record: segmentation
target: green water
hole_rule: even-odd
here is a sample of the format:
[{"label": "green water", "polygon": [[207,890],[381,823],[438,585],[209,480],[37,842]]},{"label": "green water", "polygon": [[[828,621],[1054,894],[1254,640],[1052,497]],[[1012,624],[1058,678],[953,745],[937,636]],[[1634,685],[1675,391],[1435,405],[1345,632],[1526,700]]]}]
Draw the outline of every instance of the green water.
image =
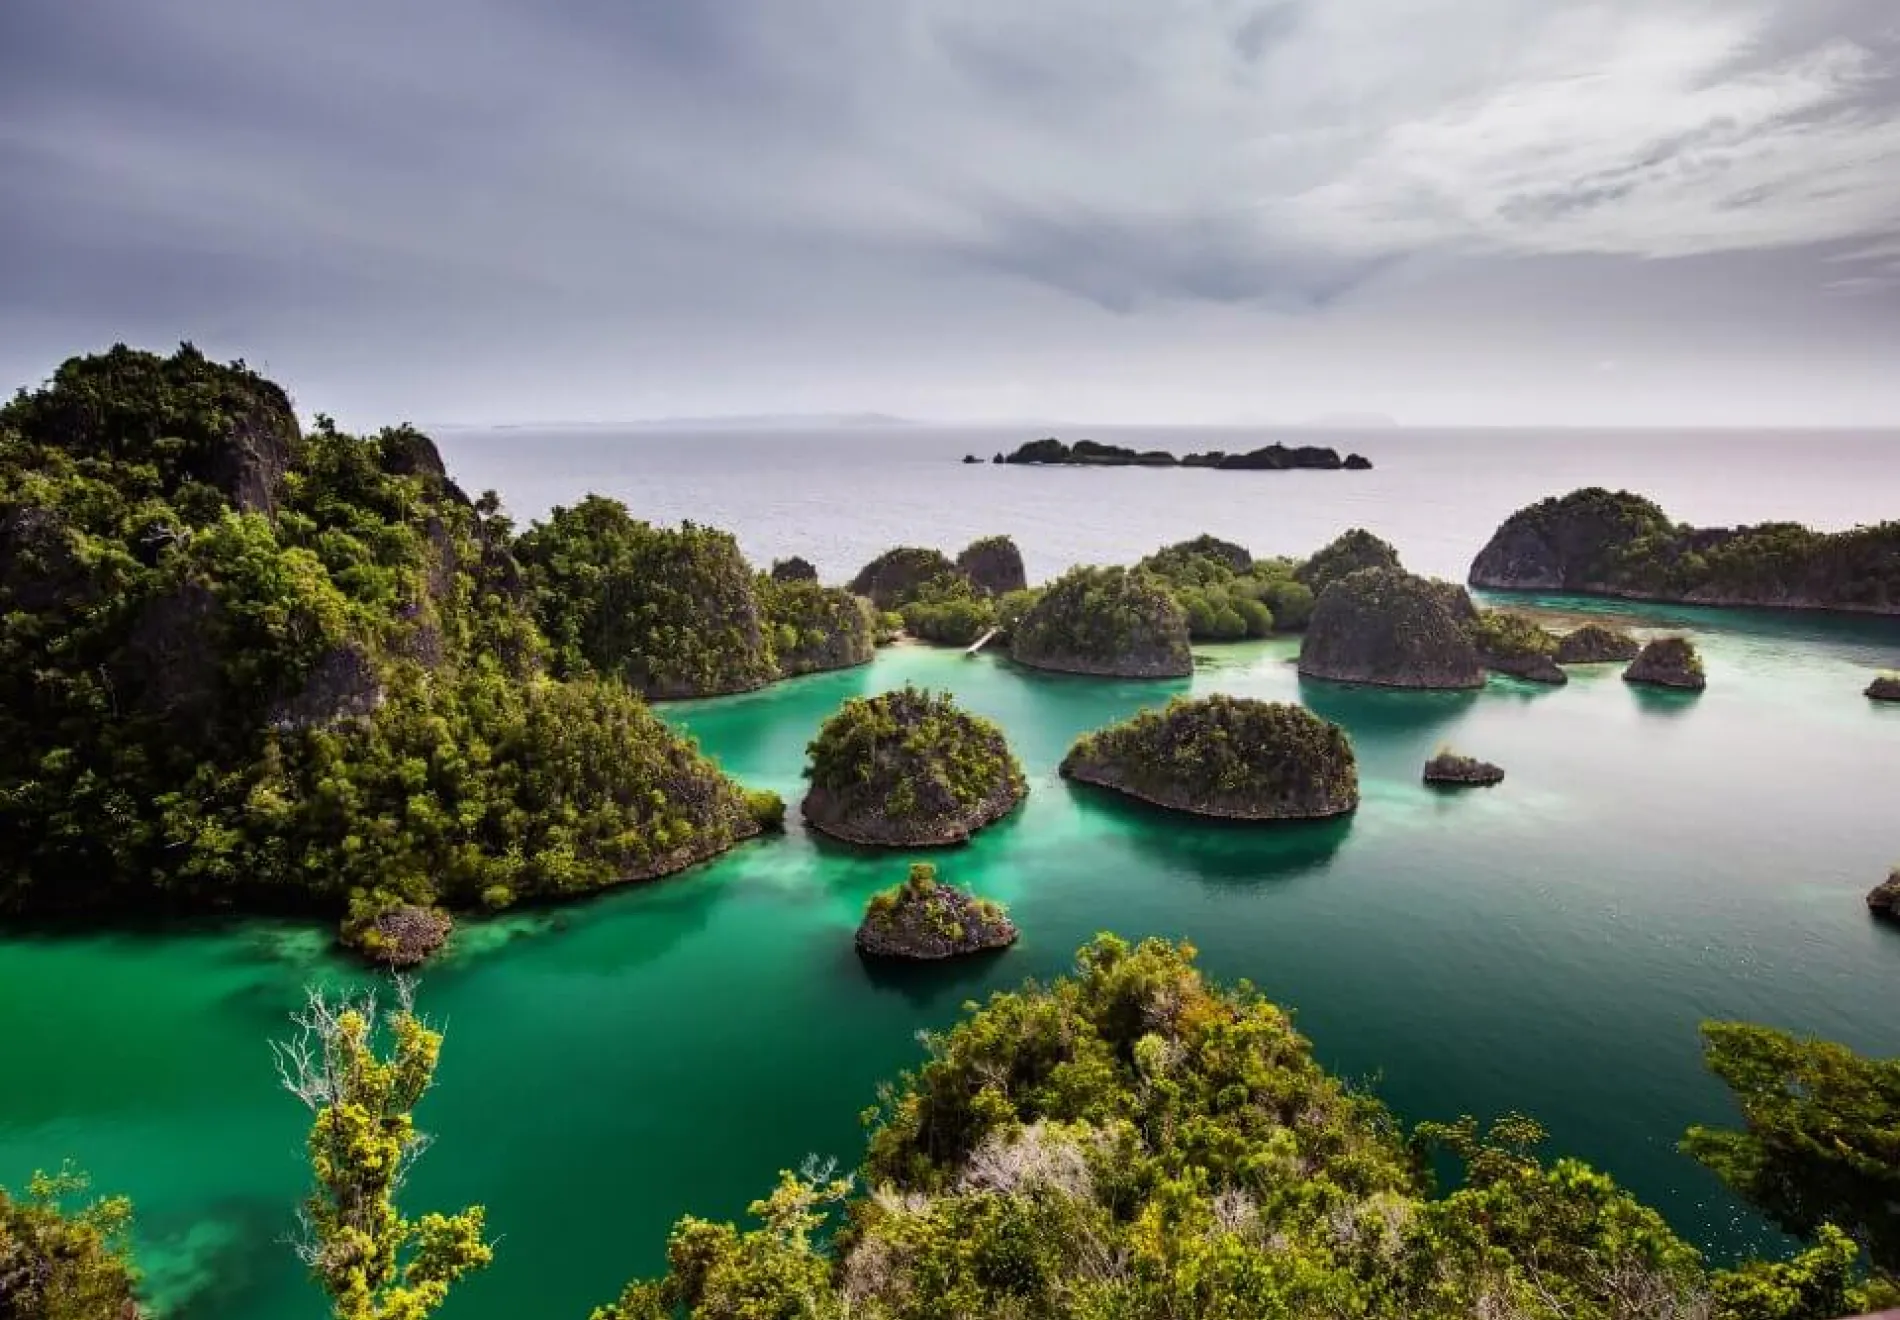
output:
[{"label": "green water", "polygon": [[[1699,1071],[1696,1025],[1705,1016],[1738,1016],[1818,1032],[1872,1052],[1900,1053],[1900,937],[1869,922],[1860,898],[1900,855],[1900,714],[1860,698],[1869,668],[1900,661],[1900,632],[1885,624],[1812,623],[1694,614],[1713,684],[1699,699],[1642,695],[1604,668],[1552,692],[1498,680],[1479,695],[1391,694],[1301,684],[1281,642],[1208,650],[1192,684],[1109,683],[1034,676],[992,659],[902,648],[867,668],[670,711],[737,774],[795,796],[805,741],[841,699],[912,680],[945,687],[1007,729],[1033,783],[1025,810],[939,862],[947,878],[1011,903],[1025,938],[999,958],[910,977],[872,976],[851,951],[851,933],[867,895],[900,877],[904,863],[791,834],[665,883],[463,931],[452,958],[425,978],[421,999],[449,1035],[438,1087],[422,1116],[440,1140],[410,1185],[414,1207],[487,1203],[499,1260],[448,1307],[451,1320],[575,1319],[660,1261],[665,1230],[680,1212],[730,1217],[809,1151],[855,1161],[875,1082],[916,1058],[915,1030],[948,1022],[966,997],[1065,968],[1076,946],[1099,929],[1190,938],[1216,973],[1247,977],[1296,1010],[1326,1063],[1375,1086],[1408,1119],[1522,1108],[1546,1122],[1559,1145],[1605,1166],[1717,1253],[1758,1240],[1762,1229],[1672,1147],[1687,1124],[1724,1115],[1722,1092]],[[323,1314],[281,1239],[302,1184],[303,1111],[276,1089],[267,1048],[308,981],[351,977],[314,929],[250,923],[197,930],[0,941],[0,1183],[70,1155],[139,1205],[142,1254],[163,1300],[202,1320],[291,1320]],[[1266,831],[1194,826],[1130,810],[1061,783],[1053,769],[1073,736],[1189,687],[1301,701],[1351,730],[1361,761],[1365,805],[1349,823]],[[1445,740],[1508,768],[1500,790],[1443,797],[1416,783],[1421,762]]]}]

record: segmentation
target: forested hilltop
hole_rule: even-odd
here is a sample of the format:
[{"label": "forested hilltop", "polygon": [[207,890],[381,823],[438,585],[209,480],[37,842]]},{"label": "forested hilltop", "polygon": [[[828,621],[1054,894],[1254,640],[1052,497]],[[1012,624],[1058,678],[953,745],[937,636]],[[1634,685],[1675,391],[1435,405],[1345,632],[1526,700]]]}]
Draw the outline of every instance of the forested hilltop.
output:
[{"label": "forested hilltop", "polygon": [[1900,521],[1835,533],[1818,532],[1795,523],[1766,523],[1751,527],[1701,529],[1673,522],[1656,503],[1629,492],[1586,488],[1524,508],[1508,518],[1476,558],[1470,572],[1470,584],[1484,588],[1557,591],[1723,606],[1816,609],[1900,615]]},{"label": "forested hilltop", "polygon": [[[647,709],[635,688],[701,672],[702,659],[663,629],[665,599],[650,609],[641,666],[585,664],[595,634],[546,603],[545,583],[561,581],[555,531],[517,540],[492,493],[473,501],[449,479],[431,440],[406,426],[351,436],[323,418],[305,435],[283,389],[240,364],[217,365],[187,345],[168,358],[124,348],[64,363],[50,382],[0,408],[0,914],[112,914],[140,908],[317,910],[346,918],[346,932],[377,952],[379,920],[408,906],[489,909],[665,874],[719,853],[780,817],[775,797],[748,794]],[[630,535],[628,562],[667,565],[669,589],[726,546],[713,534]],[[770,636],[762,633],[753,668],[771,664]]]}]

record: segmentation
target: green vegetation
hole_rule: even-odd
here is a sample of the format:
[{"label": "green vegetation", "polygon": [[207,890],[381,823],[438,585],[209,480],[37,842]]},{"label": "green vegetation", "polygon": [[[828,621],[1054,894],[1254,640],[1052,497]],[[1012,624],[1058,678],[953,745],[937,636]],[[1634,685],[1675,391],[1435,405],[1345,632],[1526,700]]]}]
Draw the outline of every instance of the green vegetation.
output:
[{"label": "green vegetation", "polygon": [[844,589],[821,586],[815,579],[798,578],[782,579],[761,574],[755,586],[762,607],[768,639],[779,674],[789,677],[869,663],[875,648],[874,617],[868,602]]},{"label": "green vegetation", "polygon": [[1710,1023],[1703,1028],[1707,1066],[1732,1090],[1744,1121],[1740,1130],[1700,1126],[1690,1130],[1683,1148],[1790,1234],[1811,1239],[1830,1224],[1845,1233],[1895,1291],[1885,1305],[1900,1305],[1900,1095],[1900,1060],[1870,1060],[1840,1045],[1745,1023]]},{"label": "green vegetation", "polygon": [[940,551],[918,547],[899,547],[885,552],[861,569],[850,585],[852,593],[870,598],[879,610],[897,610],[914,598],[920,588],[936,579],[962,576],[955,564]]},{"label": "green vegetation", "polygon": [[1473,564],[1472,581],[1478,585],[1547,589],[1728,604],[1900,612],[1900,521],[1835,533],[1821,533],[1789,522],[1733,529],[1697,529],[1673,523],[1656,503],[1630,493],[1590,487],[1527,507],[1506,520]]},{"label": "green vegetation", "polygon": [[1699,690],[1707,685],[1702,659],[1693,642],[1686,637],[1674,636],[1655,639],[1646,644],[1624,674],[1625,681],[1648,685]]},{"label": "green vegetation", "polygon": [[938,576],[921,585],[899,611],[905,630],[919,639],[946,646],[968,646],[992,626],[996,617],[996,604],[965,575],[954,573]]},{"label": "green vegetation", "polygon": [[1557,663],[1559,639],[1535,620],[1522,614],[1503,610],[1485,609],[1469,613],[1466,629],[1477,647],[1487,667],[1530,680],[1561,685],[1569,680]]},{"label": "green vegetation", "polygon": [[676,529],[655,527],[632,518],[620,501],[591,495],[572,508],[559,508],[519,538],[518,549],[540,626],[551,641],[558,674],[568,677],[596,674],[618,677],[650,699],[682,698],[748,690],[769,683],[779,673],[764,625],[754,577],[731,534],[687,523]]},{"label": "green vegetation", "polygon": [[334,1320],[423,1320],[442,1306],[455,1282],[492,1262],[493,1248],[483,1239],[484,1209],[478,1205],[450,1215],[432,1212],[411,1220],[395,1206],[395,1193],[428,1142],[415,1126],[413,1112],[433,1081],[442,1038],[415,1014],[408,983],[399,981],[396,1007],[380,1014],[374,997],[334,1002],[315,991],[296,1020],[301,1034],[273,1047],[284,1086],[314,1113],[306,1146],[315,1185],[302,1210],[305,1238],[296,1250],[331,1303]]},{"label": "green vegetation", "polygon": [[[1474,1120],[1422,1125],[1410,1139],[1379,1103],[1325,1073],[1283,1012],[1244,985],[1225,991],[1202,980],[1190,947],[1101,937],[1080,953],[1074,978],[996,996],[948,1033],[927,1039],[928,1061],[881,1095],[859,1194],[830,1168],[783,1174],[774,1195],[752,1206],[758,1229],[683,1219],[670,1239],[666,1277],[633,1285],[594,1320],[792,1318],[902,1320],[981,1315],[1048,1318],[1365,1316],[1379,1320],[1661,1320],[1831,1320],[1882,1295],[1851,1287],[1853,1245],[1829,1229],[1795,1261],[1715,1272],[1651,1210],[1575,1159],[1540,1160],[1538,1125],[1509,1115],[1484,1132]],[[1449,1190],[1435,1187],[1426,1154],[1434,1149],[1458,1163],[1463,1178]],[[844,1204],[847,1216],[826,1241],[827,1207]]]},{"label": "green vegetation", "polygon": [[1559,640],[1555,658],[1559,664],[1588,664],[1630,661],[1640,653],[1641,645],[1634,636],[1623,630],[1597,624],[1586,624],[1566,634]]},{"label": "green vegetation", "polygon": [[135,1300],[139,1276],[131,1261],[129,1238],[131,1206],[124,1198],[102,1198],[71,1204],[86,1195],[89,1184],[85,1176],[65,1167],[57,1174],[34,1173],[24,1196],[16,1198],[0,1186],[0,1320],[136,1320],[141,1313]]},{"label": "green vegetation", "polygon": [[1357,760],[1345,731],[1298,706],[1218,695],[1192,700],[1178,697],[1161,710],[1144,709],[1129,720],[1078,738],[1061,764],[1062,775],[1106,786],[1156,804],[1204,815],[1253,820],[1304,819],[1341,815],[1358,806]]},{"label": "green vegetation", "polygon": [[803,806],[805,817],[819,830],[856,842],[894,846],[956,842],[1012,810],[1027,791],[1025,778],[998,725],[961,710],[949,695],[908,687],[847,702],[828,720],[808,748],[810,789]]},{"label": "green vegetation", "polygon": [[1367,568],[1399,569],[1402,565],[1397,550],[1379,537],[1363,529],[1349,529],[1299,566],[1295,576],[1317,597],[1329,586],[1351,574]]},{"label": "green vegetation", "polygon": [[856,936],[856,946],[863,952],[877,956],[916,959],[938,959],[1003,947],[1015,942],[1018,933],[1001,905],[938,882],[936,868],[928,863],[916,863],[911,865],[905,882],[872,896]]},{"label": "green vegetation", "polygon": [[1138,568],[1166,582],[1186,617],[1193,641],[1229,641],[1266,636],[1275,630],[1296,631],[1304,627],[1313,607],[1313,593],[1297,579],[1297,567],[1290,559],[1256,560],[1243,547],[1206,535],[1170,546],[1142,560]]},{"label": "green vegetation", "polygon": [[318,910],[343,916],[354,933],[397,904],[495,908],[665,873],[716,853],[759,830],[747,796],[617,683],[543,677],[548,645],[533,621],[509,526],[492,494],[470,503],[447,477],[429,439],[405,428],[352,437],[323,420],[301,436],[280,390],[239,365],[217,366],[187,346],[167,359],[123,348],[65,364],[49,385],[0,409],[0,829],[0,912],[85,912],[106,918],[134,907]]},{"label": "green vegetation", "polygon": [[1366,568],[1331,583],[1321,595],[1302,646],[1299,663],[1302,675],[1336,681],[1396,687],[1454,689],[1482,686],[1484,678],[1479,651],[1468,630],[1477,614],[1462,589],[1389,568]]},{"label": "green vegetation", "polygon": [[1033,667],[1080,673],[1150,677],[1183,676],[1192,671],[1187,618],[1163,580],[1142,570],[1078,567],[1069,571],[1045,589],[1012,630],[1011,649],[1015,660]]}]

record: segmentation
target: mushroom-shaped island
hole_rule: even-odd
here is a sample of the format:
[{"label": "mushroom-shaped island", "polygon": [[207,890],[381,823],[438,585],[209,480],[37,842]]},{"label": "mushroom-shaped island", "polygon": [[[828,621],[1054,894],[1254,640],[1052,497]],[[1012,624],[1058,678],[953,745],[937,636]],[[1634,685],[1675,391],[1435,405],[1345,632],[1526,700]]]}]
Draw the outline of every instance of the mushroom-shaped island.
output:
[{"label": "mushroom-shaped island", "polygon": [[1873,916],[1900,923],[1900,868],[1896,868],[1885,882],[1873,889],[1867,896],[1867,905]]},{"label": "mushroom-shaped island", "polygon": [[1303,676],[1347,683],[1418,689],[1468,689],[1483,686],[1484,672],[1479,650],[1466,629],[1472,607],[1462,591],[1392,568],[1370,568],[1352,572],[1326,588],[1318,599],[1299,656],[1299,671]]},{"label": "mushroom-shaped island", "polygon": [[1505,777],[1503,769],[1493,764],[1448,749],[1442,749],[1426,763],[1423,775],[1424,782],[1428,784],[1454,787],[1489,786],[1501,783]]},{"label": "mushroom-shaped island", "polygon": [[1706,678],[1700,657],[1693,643],[1684,637],[1667,637],[1650,641],[1623,674],[1625,681],[1634,684],[1690,691],[1702,691],[1706,686]]},{"label": "mushroom-shaped island", "polygon": [[756,585],[772,647],[781,675],[789,677],[868,664],[875,655],[875,621],[870,602],[842,588],[823,586],[815,580],[801,578],[783,579],[761,574]]},{"label": "mushroom-shaped island", "polygon": [[1489,669],[1528,681],[1557,686],[1567,684],[1568,677],[1555,661],[1558,639],[1534,620],[1524,615],[1508,611],[1487,609],[1480,612],[1468,628],[1480,651],[1483,663]]},{"label": "mushroom-shaped island", "polygon": [[1865,697],[1878,702],[1900,702],[1900,673],[1883,673],[1875,678],[1865,691]]},{"label": "mushroom-shaped island", "polygon": [[1013,810],[1027,793],[1026,780],[998,725],[961,710],[949,696],[907,686],[872,697],[849,700],[827,721],[808,748],[810,788],[801,807],[805,820],[817,831],[853,843],[885,847],[923,847],[956,844]]},{"label": "mushroom-shaped island", "polygon": [[915,863],[904,883],[872,896],[854,940],[859,952],[872,957],[914,960],[939,960],[1008,947],[1018,939],[1018,930],[1001,905],[939,881],[933,864]]},{"label": "mushroom-shaped island", "polygon": [[981,538],[973,542],[958,555],[955,566],[983,593],[990,596],[999,596],[1027,588],[1026,571],[1021,551],[1010,536],[994,535]]},{"label": "mushroom-shaped island", "polygon": [[1187,677],[1193,671],[1186,615],[1163,582],[1149,573],[1119,568],[1074,568],[1046,588],[1011,632],[1011,657],[1030,668],[1094,676],[1141,678]]},{"label": "mushroom-shaped island", "polygon": [[1640,653],[1642,645],[1633,635],[1620,629],[1594,623],[1584,625],[1562,636],[1557,643],[1555,659],[1559,665],[1613,663],[1628,663]]},{"label": "mushroom-shaped island", "polygon": [[1354,811],[1359,801],[1356,755],[1344,731],[1300,706],[1216,695],[1198,699],[1177,698],[1164,708],[1144,710],[1127,721],[1082,736],[1072,747],[1059,768],[1064,777],[1112,790],[1159,807],[1203,817],[1257,822],[1330,818]]}]

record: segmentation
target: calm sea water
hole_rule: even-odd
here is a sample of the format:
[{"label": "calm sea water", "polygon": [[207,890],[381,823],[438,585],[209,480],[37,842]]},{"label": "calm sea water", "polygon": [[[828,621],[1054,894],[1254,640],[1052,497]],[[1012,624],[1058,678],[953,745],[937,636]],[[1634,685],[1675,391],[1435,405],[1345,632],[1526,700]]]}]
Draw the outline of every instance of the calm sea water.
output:
[{"label": "calm sea water", "polygon": [[[1218,975],[1245,976],[1294,1009],[1325,1063],[1372,1085],[1408,1120],[1523,1109],[1549,1125],[1556,1146],[1604,1165],[1718,1255],[1764,1240],[1761,1226],[1673,1148],[1685,1126],[1726,1116],[1722,1090],[1702,1073],[1695,1027],[1707,1016],[1757,1019],[1899,1054],[1900,935],[1869,922],[1860,898],[1900,855],[1892,775],[1900,762],[1900,714],[1860,698],[1869,669],[1900,665],[1900,624],[1645,608],[1632,621],[1696,631],[1713,684],[1701,698],[1642,695],[1602,669],[1554,691],[1498,680],[1474,695],[1383,693],[1302,683],[1284,641],[1205,649],[1191,683],[1118,683],[1036,676],[996,659],[901,647],[867,668],[666,710],[745,780],[796,795],[805,742],[842,699],[912,681],[944,687],[1005,726],[1033,782],[1024,811],[938,860],[945,877],[1012,904],[1025,939],[999,958],[916,975],[872,974],[851,951],[851,934],[868,894],[899,879],[905,863],[791,833],[674,880],[466,929],[421,996],[449,1035],[439,1082],[422,1115],[439,1142],[410,1184],[413,1208],[487,1204],[499,1260],[449,1305],[449,1320],[576,1319],[661,1261],[665,1230],[680,1213],[731,1217],[810,1151],[854,1162],[875,1083],[916,1060],[915,1031],[951,1021],[966,998],[1066,969],[1077,946],[1099,929],[1191,939]],[[1079,558],[1131,559],[1160,542],[1207,528],[1269,551],[1302,551],[1355,522],[1392,537],[1418,568],[1457,574],[1499,518],[1527,499],[1589,481],[1635,485],[1697,521],[1795,517],[1831,527],[1877,518],[1900,485],[1900,444],[1879,437],[1687,438],[1660,445],[1582,436],[1353,438],[1381,467],[1359,475],[997,471],[944,461],[1006,439],[906,432],[896,436],[458,437],[447,454],[470,487],[503,486],[520,516],[601,488],[649,516],[730,525],[756,557],[803,551],[836,577],[895,540],[957,544],[987,530],[1014,533],[1039,577]],[[142,1255],[173,1313],[209,1320],[316,1320],[324,1311],[282,1242],[303,1182],[304,1113],[277,1089],[266,1046],[309,983],[354,979],[316,928],[251,922],[156,932],[0,939],[0,1183],[70,1156],[139,1204]],[[1350,730],[1361,758],[1365,805],[1348,823],[1265,831],[1198,827],[1130,810],[1061,783],[1054,768],[1073,736],[1186,689],[1301,701]],[[1416,783],[1421,761],[1446,740],[1508,768],[1501,789],[1442,797]]]}]

